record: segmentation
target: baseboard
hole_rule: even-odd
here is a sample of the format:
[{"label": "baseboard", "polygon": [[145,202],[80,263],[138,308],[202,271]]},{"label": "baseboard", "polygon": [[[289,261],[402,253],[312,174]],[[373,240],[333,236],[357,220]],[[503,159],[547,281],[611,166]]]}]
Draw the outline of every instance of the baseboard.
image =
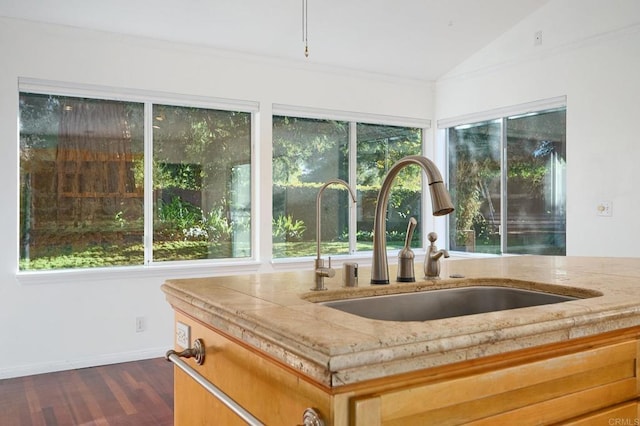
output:
[{"label": "baseboard", "polygon": [[101,355],[84,358],[54,362],[41,363],[17,366],[6,368],[0,368],[0,379],[4,379],[48,373],[59,371],[70,370],[126,362],[155,358],[164,357],[167,350],[166,346],[161,348],[152,348],[138,351]]}]

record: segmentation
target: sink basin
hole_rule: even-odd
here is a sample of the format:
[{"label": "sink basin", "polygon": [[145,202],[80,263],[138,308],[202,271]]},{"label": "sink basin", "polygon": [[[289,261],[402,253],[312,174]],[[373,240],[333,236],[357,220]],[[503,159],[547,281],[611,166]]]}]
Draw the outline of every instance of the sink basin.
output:
[{"label": "sink basin", "polygon": [[548,293],[544,292],[498,286],[469,286],[426,291],[366,297],[320,302],[319,304],[370,319],[393,321],[424,321],[527,307],[559,303],[578,299],[575,297]]}]

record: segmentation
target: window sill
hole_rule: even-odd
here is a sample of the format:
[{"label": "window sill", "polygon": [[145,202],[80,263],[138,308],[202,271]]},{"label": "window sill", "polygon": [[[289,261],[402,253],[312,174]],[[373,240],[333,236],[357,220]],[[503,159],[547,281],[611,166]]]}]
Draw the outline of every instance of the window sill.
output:
[{"label": "window sill", "polygon": [[19,284],[26,285],[91,282],[98,281],[105,281],[119,279],[133,279],[160,278],[164,279],[227,275],[256,273],[262,264],[254,260],[243,260],[245,261],[209,262],[200,261],[196,262],[173,262],[165,264],[155,264],[151,266],[133,266],[56,270],[19,271],[15,274]]},{"label": "window sill", "polygon": [[[232,261],[221,261],[171,262],[164,264],[154,264],[150,266],[140,266],[54,270],[20,271],[15,274],[19,284],[27,285],[83,283],[124,279],[138,279],[157,278],[166,279],[249,274],[265,272],[280,272],[307,269],[312,271],[315,257],[301,257],[299,258],[282,258],[274,259],[268,263],[272,271],[264,271],[264,264],[254,260]],[[345,262],[356,262],[362,267],[370,267],[372,256],[370,252],[353,255],[341,255],[331,256],[332,268],[340,269]],[[501,255],[461,252],[450,252],[452,259],[485,258],[490,258],[510,255]],[[389,264],[397,264],[397,250],[389,250],[388,255]],[[424,250],[416,249],[415,264],[420,264],[424,258]],[[327,260],[328,256],[322,258]]]}]

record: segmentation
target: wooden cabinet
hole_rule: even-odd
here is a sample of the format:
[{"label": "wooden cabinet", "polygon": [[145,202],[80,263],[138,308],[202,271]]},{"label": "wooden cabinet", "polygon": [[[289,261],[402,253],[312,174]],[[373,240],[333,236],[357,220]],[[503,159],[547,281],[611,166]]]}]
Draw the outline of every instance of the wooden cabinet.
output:
[{"label": "wooden cabinet", "polygon": [[461,373],[458,377],[356,398],[354,405],[356,425],[371,425],[371,421],[359,422],[359,416],[380,418],[379,424],[389,425],[460,424],[487,425],[506,424],[552,424],[636,398],[638,394],[638,386],[636,360],[639,346],[635,340],[621,342],[577,352],[513,365],[502,368],[470,374]]},{"label": "wooden cabinet", "polygon": [[[206,349],[205,362],[199,366],[191,359],[185,360],[189,365],[264,423],[268,425],[292,425],[301,424],[304,410],[308,407],[314,407],[328,419],[332,414],[331,397],[327,389],[322,389],[289,369],[221,333],[217,332],[178,312],[175,319],[190,326],[192,339],[201,338],[204,342]],[[191,378],[176,367],[174,378],[174,426],[244,425],[246,424]]]},{"label": "wooden cabinet", "polygon": [[[176,320],[190,325],[192,338],[202,338],[207,349],[205,363],[201,367],[188,360],[191,366],[267,425],[301,425],[304,410],[310,406],[320,413],[327,425],[345,426],[356,425],[445,425],[466,424],[481,425],[514,424],[637,425],[640,388],[638,379],[639,329],[631,329],[464,362],[336,388],[321,386],[290,367],[286,366],[245,344],[221,333],[177,311]],[[245,424],[183,372],[175,369],[175,426]]]}]

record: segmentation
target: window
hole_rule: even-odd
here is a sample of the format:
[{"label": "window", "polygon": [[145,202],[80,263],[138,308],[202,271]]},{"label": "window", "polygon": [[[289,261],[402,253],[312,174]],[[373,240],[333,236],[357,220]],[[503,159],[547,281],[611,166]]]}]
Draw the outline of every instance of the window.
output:
[{"label": "window", "polygon": [[20,99],[20,270],[58,269],[147,264],[163,261],[251,257],[251,112],[153,104],[141,101],[125,101],[22,92]]},{"label": "window", "polygon": [[446,128],[449,158],[449,183],[451,195],[456,209],[449,222],[449,244],[451,250],[498,254],[503,253],[561,255],[566,254],[566,196],[565,192],[566,160],[566,109],[562,107],[504,117],[493,120],[461,124]]},{"label": "window", "polygon": [[[349,123],[340,121],[320,120],[290,117],[273,116],[273,258],[307,256],[315,254],[316,198],[319,189],[327,180],[337,178],[349,181]],[[349,241],[348,230],[350,197],[345,187],[335,185],[327,188],[323,193],[322,208],[323,253],[340,254],[349,253]]]},{"label": "window", "polygon": [[[323,193],[321,217],[322,223],[322,256],[372,250],[372,232],[376,198],[384,177],[391,166],[403,156],[422,153],[422,128],[359,123],[355,122],[276,115],[273,119],[273,258],[308,256],[316,255],[316,199],[319,188],[330,179],[340,178],[357,189],[357,205],[351,216],[349,208],[352,204],[347,189],[338,185],[329,186]],[[389,203],[387,232],[388,248],[400,248],[403,244],[410,215],[421,219],[421,191],[422,173],[419,167],[409,166],[396,178]],[[421,246],[420,235],[415,235],[412,246]]]},{"label": "window", "polygon": [[251,200],[250,148],[251,144],[251,114],[247,113],[163,105],[153,105],[153,258],[157,261],[234,258],[251,256],[250,220]]},{"label": "window", "polygon": [[[367,250],[372,250],[373,231],[375,207],[379,190],[388,171],[397,161],[408,155],[420,155],[422,151],[422,129],[370,124],[357,124],[357,181],[359,200],[361,207],[361,216],[358,221],[358,229],[357,238],[359,245],[366,246]],[[418,166],[410,165],[399,172],[394,181],[387,208],[387,249],[399,249],[403,247],[409,219],[414,216],[419,224],[422,217],[422,169]],[[422,247],[422,236],[420,232],[415,232],[412,247]]]}]

